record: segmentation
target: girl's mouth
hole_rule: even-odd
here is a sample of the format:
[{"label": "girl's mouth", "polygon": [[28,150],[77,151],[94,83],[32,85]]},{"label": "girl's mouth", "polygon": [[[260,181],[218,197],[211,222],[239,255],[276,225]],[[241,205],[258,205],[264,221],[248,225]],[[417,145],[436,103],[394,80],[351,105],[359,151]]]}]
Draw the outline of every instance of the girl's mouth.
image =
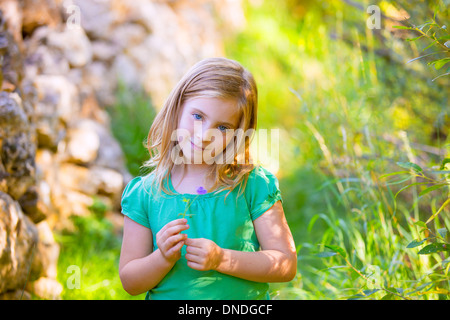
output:
[{"label": "girl's mouth", "polygon": [[202,148],[196,145],[191,141],[191,144],[194,149],[200,150],[204,150],[204,148]]}]

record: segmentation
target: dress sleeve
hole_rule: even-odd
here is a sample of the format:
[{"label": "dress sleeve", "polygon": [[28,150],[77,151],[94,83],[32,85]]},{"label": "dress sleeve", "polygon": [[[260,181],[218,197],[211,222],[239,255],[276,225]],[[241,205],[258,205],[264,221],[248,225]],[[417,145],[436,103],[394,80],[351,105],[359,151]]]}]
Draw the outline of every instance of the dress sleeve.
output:
[{"label": "dress sleeve", "polygon": [[121,201],[122,213],[129,218],[145,227],[150,228],[148,213],[149,213],[150,196],[151,196],[150,190],[145,190],[144,185],[144,179],[141,177],[136,177],[129,182],[125,188],[122,195]]},{"label": "dress sleeve", "polygon": [[250,172],[245,192],[247,201],[249,207],[252,220],[255,220],[269,209],[279,200],[283,201],[279,187],[279,183],[277,177],[269,171],[261,166],[258,166]]}]

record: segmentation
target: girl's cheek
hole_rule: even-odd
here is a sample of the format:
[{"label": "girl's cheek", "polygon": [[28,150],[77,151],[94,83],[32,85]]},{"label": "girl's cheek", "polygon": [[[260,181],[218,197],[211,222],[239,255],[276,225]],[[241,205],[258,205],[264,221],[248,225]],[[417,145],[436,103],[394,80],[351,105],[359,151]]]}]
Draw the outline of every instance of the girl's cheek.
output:
[{"label": "girl's cheek", "polygon": [[178,143],[182,148],[185,146],[190,146],[190,138],[191,134],[190,134],[189,130],[186,129],[182,127],[179,127],[174,134],[177,137],[174,137]]}]

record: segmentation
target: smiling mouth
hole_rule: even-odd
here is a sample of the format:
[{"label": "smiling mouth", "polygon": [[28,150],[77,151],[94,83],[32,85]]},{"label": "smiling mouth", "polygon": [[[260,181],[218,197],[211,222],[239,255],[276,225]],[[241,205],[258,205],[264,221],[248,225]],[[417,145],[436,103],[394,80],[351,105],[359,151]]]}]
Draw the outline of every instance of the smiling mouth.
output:
[{"label": "smiling mouth", "polygon": [[203,150],[206,148],[202,148],[196,145],[191,141],[191,143],[192,147],[198,150]]}]

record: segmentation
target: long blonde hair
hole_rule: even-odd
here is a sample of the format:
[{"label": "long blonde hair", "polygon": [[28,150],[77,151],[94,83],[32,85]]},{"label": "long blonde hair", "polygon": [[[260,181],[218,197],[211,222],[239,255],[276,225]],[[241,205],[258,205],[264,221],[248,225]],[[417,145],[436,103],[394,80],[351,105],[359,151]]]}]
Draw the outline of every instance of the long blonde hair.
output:
[{"label": "long blonde hair", "polygon": [[[169,194],[173,194],[164,186],[164,182],[173,168],[174,164],[171,158],[172,150],[178,142],[171,139],[172,132],[177,129],[179,118],[183,103],[189,99],[201,97],[232,99],[236,101],[241,114],[241,118],[238,130],[242,129],[246,133],[250,128],[251,136],[246,135],[237,145],[237,152],[234,157],[234,161],[218,162],[214,162],[207,176],[212,178],[215,182],[211,190],[218,192],[225,190],[230,190],[227,195],[237,186],[241,185],[240,193],[245,189],[247,174],[256,167],[251,163],[250,146],[257,123],[257,86],[252,74],[236,61],[224,58],[208,58],[197,63],[187,72],[170,93],[163,107],[155,118],[148,134],[146,146],[150,155],[150,160],[144,163],[144,167],[154,171],[154,182],[158,186],[157,190],[163,190]],[[245,180],[244,184],[240,183]]]}]

